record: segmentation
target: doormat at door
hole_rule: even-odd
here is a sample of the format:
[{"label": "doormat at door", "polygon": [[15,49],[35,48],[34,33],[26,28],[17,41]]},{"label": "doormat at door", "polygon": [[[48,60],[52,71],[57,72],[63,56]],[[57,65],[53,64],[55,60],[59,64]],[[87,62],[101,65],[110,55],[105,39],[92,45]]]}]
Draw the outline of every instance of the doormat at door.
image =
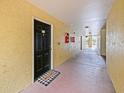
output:
[{"label": "doormat at door", "polygon": [[60,72],[55,70],[51,70],[47,72],[46,73],[39,77],[37,81],[45,86],[48,86],[58,75],[59,77]]}]

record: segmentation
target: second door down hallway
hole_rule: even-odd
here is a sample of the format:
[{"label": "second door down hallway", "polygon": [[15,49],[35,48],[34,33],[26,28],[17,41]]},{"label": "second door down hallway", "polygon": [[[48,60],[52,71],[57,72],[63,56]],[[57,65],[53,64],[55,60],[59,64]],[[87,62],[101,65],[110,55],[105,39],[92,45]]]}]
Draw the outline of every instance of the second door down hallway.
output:
[{"label": "second door down hallway", "polygon": [[60,72],[61,72],[61,74],[47,86],[43,86],[45,85],[38,83],[40,82],[36,82],[25,89],[20,93],[115,93],[115,90],[112,83],[111,79],[109,78],[107,70],[104,59],[100,56],[94,53],[90,54],[91,52],[90,50],[90,53],[84,53],[82,52],[74,57],[65,62],[65,63],[57,68],[55,69]]}]

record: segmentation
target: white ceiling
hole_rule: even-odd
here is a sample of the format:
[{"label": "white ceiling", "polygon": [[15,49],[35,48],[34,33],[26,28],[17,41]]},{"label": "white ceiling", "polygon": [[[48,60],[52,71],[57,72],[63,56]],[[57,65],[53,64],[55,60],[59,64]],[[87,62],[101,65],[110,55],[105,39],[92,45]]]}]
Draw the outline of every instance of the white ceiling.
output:
[{"label": "white ceiling", "polygon": [[59,19],[67,24],[71,25],[73,27],[82,28],[87,25],[93,30],[95,30],[91,32],[97,33],[98,29],[102,28],[101,27],[104,23],[110,9],[112,4],[113,0],[27,0],[30,2],[43,10],[44,10],[50,14],[51,15]]}]

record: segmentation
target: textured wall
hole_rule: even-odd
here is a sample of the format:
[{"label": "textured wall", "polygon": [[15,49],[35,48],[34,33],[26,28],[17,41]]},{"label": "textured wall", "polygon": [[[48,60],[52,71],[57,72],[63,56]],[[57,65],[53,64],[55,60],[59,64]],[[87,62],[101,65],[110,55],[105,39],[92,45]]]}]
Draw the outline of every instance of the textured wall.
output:
[{"label": "textured wall", "polygon": [[111,76],[113,82],[116,89],[117,93],[124,93],[124,0],[116,0],[115,4],[113,6],[108,18],[107,25],[107,62],[109,70],[109,72]]},{"label": "textured wall", "polygon": [[[32,82],[32,16],[34,16],[41,19],[53,24],[54,28],[54,65],[55,67],[61,64],[66,60],[71,57],[71,51],[69,50],[69,46],[66,45],[66,47],[64,46],[63,39],[64,34],[70,30],[66,25],[53,17],[48,15],[47,13],[41,10],[40,10],[24,0],[1,0],[0,3],[0,93],[16,93],[21,90]],[[60,46],[56,43],[61,42]]]}]

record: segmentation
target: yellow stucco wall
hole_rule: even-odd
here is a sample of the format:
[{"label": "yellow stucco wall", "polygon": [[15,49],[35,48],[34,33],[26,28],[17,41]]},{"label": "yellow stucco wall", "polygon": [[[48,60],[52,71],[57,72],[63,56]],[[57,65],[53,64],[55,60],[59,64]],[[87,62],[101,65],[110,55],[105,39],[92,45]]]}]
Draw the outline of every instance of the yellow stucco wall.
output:
[{"label": "yellow stucco wall", "polygon": [[26,1],[24,0],[1,0],[0,3],[0,93],[16,93],[18,92],[28,85],[31,84],[32,80],[32,16],[36,17],[53,24],[54,30],[54,45],[53,43],[54,49],[54,67],[58,66],[64,62],[66,60],[71,57],[70,53],[68,49],[65,49],[69,46],[63,48],[64,44],[65,43],[61,43],[59,47],[58,42],[63,42],[62,38],[63,39],[65,32],[68,32],[70,28],[60,21],[53,17],[48,15],[47,13],[37,8]]},{"label": "yellow stucco wall", "polygon": [[124,0],[116,0],[116,1],[113,6],[108,18],[107,25],[107,63],[109,71],[110,74],[113,82],[116,89],[116,92],[119,93],[124,93]]}]

